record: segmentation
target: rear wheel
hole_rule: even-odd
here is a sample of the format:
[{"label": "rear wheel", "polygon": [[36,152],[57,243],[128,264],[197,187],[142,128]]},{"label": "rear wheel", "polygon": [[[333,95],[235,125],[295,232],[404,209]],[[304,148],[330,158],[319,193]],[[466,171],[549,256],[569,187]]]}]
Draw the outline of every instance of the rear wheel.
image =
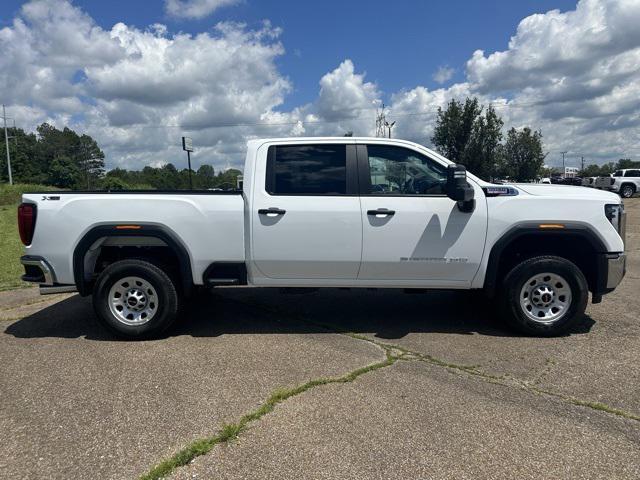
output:
[{"label": "rear wheel", "polygon": [[121,260],[107,267],[99,276],[93,294],[94,309],[100,323],[112,332],[121,337],[131,339],[149,338],[158,335],[167,329],[175,320],[178,312],[178,295],[172,279],[161,269],[145,260]]},{"label": "rear wheel", "polygon": [[510,325],[522,332],[530,335],[551,336],[562,334],[582,320],[588,299],[588,285],[583,273],[575,264],[564,258],[552,256],[541,256],[528,259],[515,266],[504,279],[502,291],[502,302],[506,319]]},{"label": "rear wheel", "polygon": [[634,185],[626,184],[621,187],[620,191],[620,195],[624,198],[630,198],[634,195],[635,191]]}]

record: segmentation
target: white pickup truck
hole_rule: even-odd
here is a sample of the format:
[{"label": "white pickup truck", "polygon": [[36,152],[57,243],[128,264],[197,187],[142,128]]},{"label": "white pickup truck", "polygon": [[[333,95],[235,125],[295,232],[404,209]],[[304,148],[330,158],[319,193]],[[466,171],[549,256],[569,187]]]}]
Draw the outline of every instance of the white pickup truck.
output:
[{"label": "white pickup truck", "polygon": [[612,191],[617,193],[624,198],[630,198],[636,193],[640,191],[640,169],[622,169],[615,172],[610,176],[600,177],[596,179],[595,184],[596,188]]},{"label": "white pickup truck", "polygon": [[199,286],[312,287],[359,287],[484,290],[511,325],[531,335],[555,335],[567,330],[583,316],[590,290],[594,303],[617,286],[625,274],[624,232],[626,215],[618,195],[581,187],[546,185],[494,185],[482,181],[436,153],[420,145],[399,139],[341,138],[254,139],[248,143],[242,191],[49,192],[25,194],[19,209],[19,231],[26,247],[24,280],[39,283],[43,292],[77,291],[82,295],[92,295],[97,318],[111,331],[127,338],[149,338],[167,329],[177,316],[180,304]]}]

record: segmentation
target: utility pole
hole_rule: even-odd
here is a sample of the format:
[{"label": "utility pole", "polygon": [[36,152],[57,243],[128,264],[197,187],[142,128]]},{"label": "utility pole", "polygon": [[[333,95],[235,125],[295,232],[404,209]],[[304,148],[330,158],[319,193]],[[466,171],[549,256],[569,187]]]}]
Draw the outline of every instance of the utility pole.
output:
[{"label": "utility pole", "polygon": [[389,124],[386,120],[385,123],[386,128],[387,126],[388,132],[388,137],[390,140],[391,136],[391,130],[394,126],[396,122],[397,121],[393,121],[393,122]]},{"label": "utility pole", "polygon": [[562,154],[562,158],[563,172],[562,174],[564,178],[565,173],[566,175],[565,160],[565,154],[569,152],[565,151],[559,152]]},{"label": "utility pole", "polygon": [[182,144],[183,150],[187,152],[188,161],[188,165],[189,183],[190,190],[193,190],[192,178],[191,165],[190,154],[193,150],[193,145],[191,137],[186,137],[182,136]]},{"label": "utility pole", "polygon": [[581,172],[584,172],[584,156],[581,156]]},{"label": "utility pole", "polygon": [[2,106],[3,112],[4,128],[5,138],[6,150],[7,164],[8,170],[9,184],[12,185],[13,183],[12,179],[12,175],[10,159],[10,155],[8,142],[7,123],[6,119],[7,120],[5,108],[5,107],[4,103]]}]

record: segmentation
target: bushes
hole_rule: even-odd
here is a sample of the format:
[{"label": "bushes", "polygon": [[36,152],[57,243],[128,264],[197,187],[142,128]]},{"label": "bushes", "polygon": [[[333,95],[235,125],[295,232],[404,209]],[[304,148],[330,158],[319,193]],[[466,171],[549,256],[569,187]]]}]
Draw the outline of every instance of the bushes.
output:
[{"label": "bushes", "polygon": [[41,191],[55,191],[60,189],[51,186],[38,184],[16,184],[12,185],[4,184],[0,186],[0,205],[16,204],[20,202],[22,194],[26,192]]}]

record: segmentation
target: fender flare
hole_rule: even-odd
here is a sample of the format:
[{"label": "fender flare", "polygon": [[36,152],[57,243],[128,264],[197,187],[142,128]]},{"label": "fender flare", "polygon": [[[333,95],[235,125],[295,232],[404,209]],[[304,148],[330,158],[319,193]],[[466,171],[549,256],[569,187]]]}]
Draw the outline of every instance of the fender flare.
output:
[{"label": "fender flare", "polygon": [[557,229],[542,229],[538,226],[543,223],[559,223],[556,221],[551,222],[546,222],[524,223],[513,227],[503,234],[494,244],[489,255],[484,282],[484,290],[490,296],[494,295],[500,279],[497,278],[498,274],[498,268],[503,251],[513,242],[526,235],[544,236],[544,237],[568,235],[578,236],[584,239],[592,246],[595,254],[606,253],[607,249],[601,238],[588,226],[582,224],[562,222],[565,228]]},{"label": "fender flare", "polygon": [[[115,224],[101,224],[90,229],[81,239],[76,246],[73,253],[73,271],[75,283],[80,295],[85,296],[91,293],[90,284],[85,280],[84,269],[84,258],[91,246],[98,240],[105,237],[153,237],[161,240],[174,251],[178,258],[182,285],[185,293],[189,293],[193,285],[193,280],[190,257],[186,248],[178,236],[170,229],[162,225],[152,224],[146,224],[138,222],[119,222]],[[122,225],[135,225],[135,229],[123,229]]]}]

